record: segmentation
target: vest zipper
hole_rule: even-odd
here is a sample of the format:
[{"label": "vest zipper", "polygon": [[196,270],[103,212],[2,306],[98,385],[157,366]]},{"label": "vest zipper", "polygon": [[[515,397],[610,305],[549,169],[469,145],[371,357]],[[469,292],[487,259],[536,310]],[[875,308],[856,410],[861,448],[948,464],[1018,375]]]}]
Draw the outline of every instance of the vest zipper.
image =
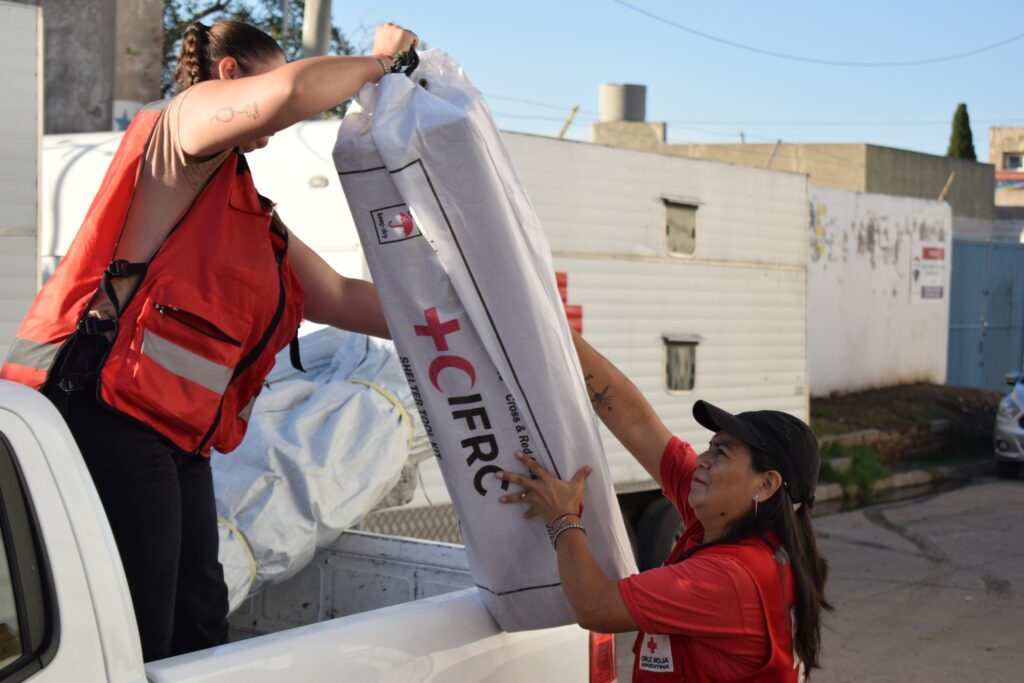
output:
[{"label": "vest zipper", "polygon": [[283,316],[286,303],[286,292],[282,262],[285,254],[283,250],[276,258],[277,262],[279,281],[279,299],[276,311],[268,327],[257,344],[249,353],[244,356],[236,367],[229,382],[228,386],[221,398],[214,422],[193,453],[201,454],[206,445],[216,432],[221,422],[224,400],[234,380],[258,359],[269,344],[272,336]]},{"label": "vest zipper", "polygon": [[241,348],[241,342],[231,337],[209,321],[201,317],[173,306],[154,303],[153,308],[163,316],[171,319],[204,335],[232,345]]}]

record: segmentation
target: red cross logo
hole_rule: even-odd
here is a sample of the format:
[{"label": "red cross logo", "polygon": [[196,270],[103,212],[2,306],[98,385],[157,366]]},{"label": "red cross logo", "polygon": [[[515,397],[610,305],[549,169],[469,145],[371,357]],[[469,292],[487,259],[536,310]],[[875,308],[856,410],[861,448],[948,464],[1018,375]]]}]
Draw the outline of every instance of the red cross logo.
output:
[{"label": "red cross logo", "polygon": [[574,330],[580,335],[583,331],[583,313],[581,305],[572,305],[567,303],[568,276],[566,272],[556,272],[556,282],[569,324],[570,329]]},{"label": "red cross logo", "polygon": [[657,644],[652,636],[647,644],[648,648],[652,654],[656,651],[658,647]]},{"label": "red cross logo", "polygon": [[448,351],[448,345],[446,336],[460,330],[460,325],[457,319],[441,322],[436,307],[432,307],[424,311],[426,325],[414,325],[414,329],[417,336],[428,336],[432,338],[437,351]]}]

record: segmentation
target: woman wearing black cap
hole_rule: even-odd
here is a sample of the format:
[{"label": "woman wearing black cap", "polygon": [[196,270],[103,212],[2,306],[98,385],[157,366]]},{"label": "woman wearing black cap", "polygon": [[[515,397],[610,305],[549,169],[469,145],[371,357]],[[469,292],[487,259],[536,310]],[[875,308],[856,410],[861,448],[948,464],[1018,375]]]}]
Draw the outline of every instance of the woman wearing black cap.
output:
[{"label": "woman wearing black cap", "polygon": [[525,455],[519,455],[534,478],[508,472],[498,475],[523,489],[502,499],[502,503],[526,503],[526,517],[539,517],[546,522],[556,551],[563,588],[581,627],[604,633],[640,631],[634,647],[633,681],[796,681],[819,664],[821,609],[832,609],[823,596],[828,567],[817,551],[811,516],[819,463],[817,439],[809,427],[793,416],[773,410],[732,414],[700,400],[693,407],[694,418],[714,434],[707,451],[700,454],[668,431],[636,386],[577,335],[575,342],[595,408],[604,423],[661,486],[665,496],[680,510],[686,530],[663,566],[616,582],[608,579],[588,548],[582,508],[584,485],[591,468],[583,468],[569,481],[561,481]]}]

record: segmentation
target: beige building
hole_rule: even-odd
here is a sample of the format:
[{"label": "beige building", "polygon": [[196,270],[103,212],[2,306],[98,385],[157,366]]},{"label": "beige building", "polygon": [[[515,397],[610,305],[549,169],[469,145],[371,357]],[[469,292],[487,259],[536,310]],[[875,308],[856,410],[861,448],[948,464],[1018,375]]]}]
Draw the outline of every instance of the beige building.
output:
[{"label": "beige building", "polygon": [[635,100],[646,95],[642,86],[603,85],[601,92],[600,122],[593,124],[593,139],[596,143],[662,153],[807,174],[812,185],[863,192],[929,199],[944,198],[952,207],[955,234],[961,236],[989,237],[996,217],[993,199],[995,192],[995,168],[989,164],[867,144],[804,144],[800,143],[754,144],[670,144],[666,142],[666,124],[646,121],[642,118],[645,108]]},{"label": "beige building", "polygon": [[991,127],[989,131],[989,158],[995,166],[996,177],[995,204],[1000,207],[1024,207],[1024,127]]}]

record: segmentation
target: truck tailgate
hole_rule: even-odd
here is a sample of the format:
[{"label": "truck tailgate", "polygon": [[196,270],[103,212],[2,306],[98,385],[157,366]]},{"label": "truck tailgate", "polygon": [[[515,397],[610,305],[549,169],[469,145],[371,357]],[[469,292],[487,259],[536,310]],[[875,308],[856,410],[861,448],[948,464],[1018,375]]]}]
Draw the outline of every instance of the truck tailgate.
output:
[{"label": "truck tailgate", "polygon": [[501,633],[473,588],[301,627],[149,664],[146,671],[152,683],[265,683],[287,681],[307,683],[347,681],[366,683],[398,681],[431,681],[509,683],[536,680],[586,680],[588,673],[588,634],[577,626],[513,633]]}]

